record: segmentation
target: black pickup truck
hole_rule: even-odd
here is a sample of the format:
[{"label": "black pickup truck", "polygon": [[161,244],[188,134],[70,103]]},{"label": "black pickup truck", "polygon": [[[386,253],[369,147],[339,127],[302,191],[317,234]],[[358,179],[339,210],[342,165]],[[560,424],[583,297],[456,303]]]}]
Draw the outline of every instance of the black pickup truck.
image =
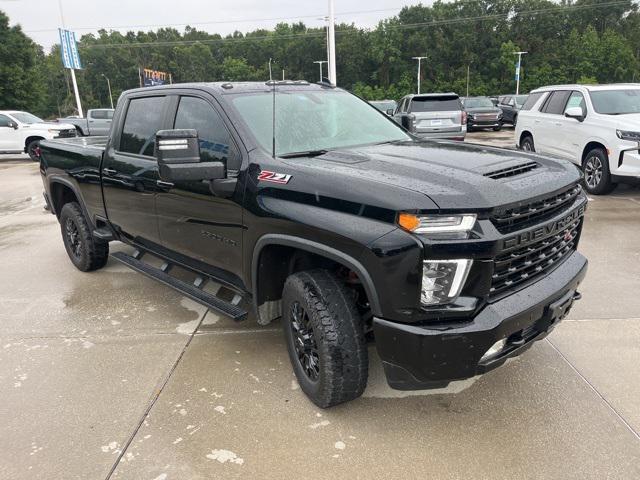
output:
[{"label": "black pickup truck", "polygon": [[570,310],[587,269],[587,260],[577,251],[587,199],[579,183],[580,174],[572,164],[532,154],[414,137],[381,112],[350,93],[330,85],[289,82],[186,84],[131,90],[120,96],[109,137],[42,141],[41,168],[46,200],[59,220],[64,244],[72,263],[83,272],[98,269],[107,263],[110,240],[131,244],[131,255],[118,250],[112,257],[233,319],[242,320],[251,312],[261,326],[280,318],[293,368],[303,391],[323,408],[358,397],[366,387],[368,371],[367,343],[374,341],[390,386],[397,389],[436,388],[492,370],[545,336]]}]

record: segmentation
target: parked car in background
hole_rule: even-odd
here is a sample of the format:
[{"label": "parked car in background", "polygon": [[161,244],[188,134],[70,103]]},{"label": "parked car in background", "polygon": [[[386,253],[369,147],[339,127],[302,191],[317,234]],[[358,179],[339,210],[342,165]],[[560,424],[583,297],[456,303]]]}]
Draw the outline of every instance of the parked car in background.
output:
[{"label": "parked car in background", "polygon": [[79,135],[86,136],[105,136],[109,133],[114,112],[114,109],[91,109],[87,111],[87,118],[80,118],[73,116],[58,119],[58,121],[74,125]]},{"label": "parked car in background", "polygon": [[397,107],[397,102],[394,100],[381,100],[377,101],[370,101],[369,103],[376,108],[381,111],[389,115],[389,116],[393,116],[394,113]]},{"label": "parked car in background", "polygon": [[454,93],[429,93],[431,94],[407,95],[401,100],[394,114],[394,119],[409,131],[420,137],[431,138],[441,138],[459,140],[464,140],[467,131],[466,118],[459,96]]},{"label": "parked car in background", "polygon": [[568,159],[582,168],[584,185],[589,193],[596,194],[605,194],[613,190],[618,182],[640,178],[640,84],[614,84],[610,85],[565,85],[545,87],[532,91],[527,101],[520,112],[515,134],[517,145],[524,150],[551,154]]},{"label": "parked car in background", "polygon": [[500,96],[499,101],[497,106],[502,110],[503,114],[502,123],[508,123],[516,126],[518,114],[524,104],[528,96],[529,95],[507,95],[505,96]]},{"label": "parked car in background", "polygon": [[39,141],[45,139],[50,139],[64,137],[76,137],[76,131],[75,126],[67,123],[48,123],[36,116],[30,113],[22,111],[0,111],[0,153],[28,153],[31,158],[35,161],[39,161]]},{"label": "parked car in background", "polygon": [[502,123],[502,113],[501,109],[495,106],[489,97],[467,97],[462,99],[462,104],[467,116],[467,131],[470,132],[477,128],[491,128],[495,131],[500,131]]}]

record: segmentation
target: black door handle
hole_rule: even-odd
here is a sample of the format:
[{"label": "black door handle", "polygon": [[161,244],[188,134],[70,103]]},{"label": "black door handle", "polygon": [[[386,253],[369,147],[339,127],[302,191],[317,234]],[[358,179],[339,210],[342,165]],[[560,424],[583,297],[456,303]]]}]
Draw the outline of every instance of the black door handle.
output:
[{"label": "black door handle", "polygon": [[103,170],[103,174],[108,176],[112,176],[117,174],[117,172],[115,169],[105,168]]}]

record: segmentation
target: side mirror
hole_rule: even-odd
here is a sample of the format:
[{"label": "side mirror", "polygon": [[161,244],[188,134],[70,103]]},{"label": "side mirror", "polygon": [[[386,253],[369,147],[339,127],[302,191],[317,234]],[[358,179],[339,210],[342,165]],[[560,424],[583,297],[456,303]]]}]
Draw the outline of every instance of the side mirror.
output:
[{"label": "side mirror", "polygon": [[580,122],[584,121],[585,117],[583,113],[583,111],[581,107],[569,107],[565,112],[565,116],[569,118],[573,118],[579,121]]},{"label": "side mirror", "polygon": [[8,126],[13,129],[16,130],[18,129],[18,125],[17,123],[13,121],[9,121]]},{"label": "side mirror", "polygon": [[394,109],[391,108],[386,110],[386,114],[389,116],[393,116],[394,114]]},{"label": "side mirror", "polygon": [[201,162],[198,133],[192,129],[182,130],[161,130],[156,133],[155,146],[155,155],[158,162],[160,178],[164,181],[170,182],[183,181],[196,181],[222,179],[226,178],[226,165],[222,162]]}]

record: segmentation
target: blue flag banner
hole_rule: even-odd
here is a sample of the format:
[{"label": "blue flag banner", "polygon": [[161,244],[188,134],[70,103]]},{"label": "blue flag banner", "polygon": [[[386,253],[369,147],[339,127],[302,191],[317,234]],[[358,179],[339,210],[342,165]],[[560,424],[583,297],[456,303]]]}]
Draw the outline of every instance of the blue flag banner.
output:
[{"label": "blue flag banner", "polygon": [[63,66],[70,69],[82,69],[80,58],[77,47],[77,44],[74,32],[62,29],[58,29],[59,33],[61,49],[61,54]]}]

